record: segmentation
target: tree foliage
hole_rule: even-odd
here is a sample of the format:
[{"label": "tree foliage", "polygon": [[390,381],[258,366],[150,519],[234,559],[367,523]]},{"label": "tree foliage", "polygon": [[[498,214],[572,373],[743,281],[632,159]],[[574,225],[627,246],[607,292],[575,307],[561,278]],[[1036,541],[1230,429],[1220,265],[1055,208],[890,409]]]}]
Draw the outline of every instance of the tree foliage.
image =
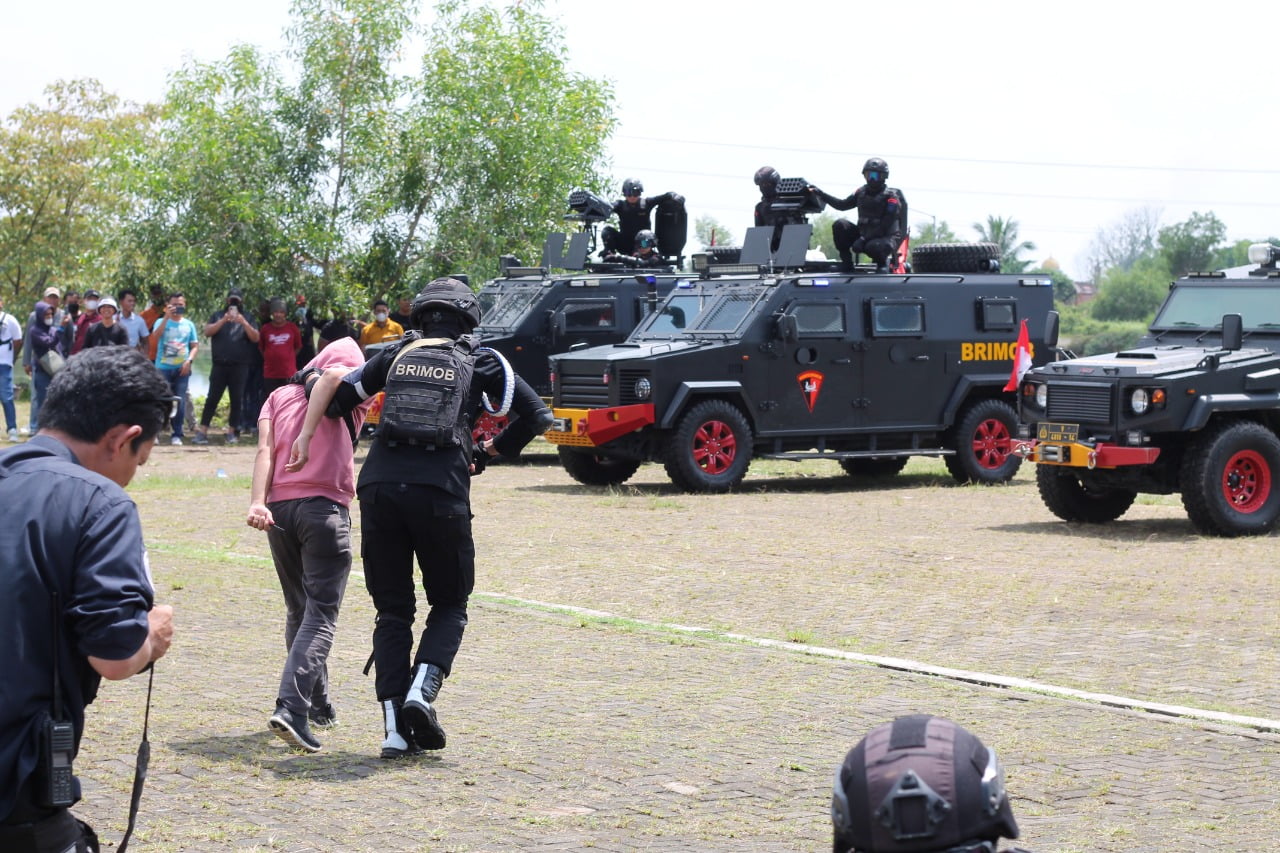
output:
[{"label": "tree foliage", "polygon": [[914,242],[920,244],[943,243],[958,242],[959,238],[954,233],[947,222],[943,221],[933,221],[919,226]]},{"label": "tree foliage", "polygon": [[604,187],[605,142],[615,126],[610,85],[570,71],[561,27],[519,1],[504,9],[474,8],[449,0],[438,5],[436,20],[428,35],[422,76],[414,82],[411,132],[430,143],[430,153],[417,161],[436,165],[431,181],[422,183],[417,200],[432,215],[427,257],[420,278],[462,270],[492,273],[501,254],[536,255],[546,232],[560,225],[568,191],[575,186]]},{"label": "tree foliage", "polygon": [[129,212],[128,198],[118,179],[118,168],[129,149],[145,134],[153,115],[150,109],[125,103],[93,80],[57,81],[46,89],[45,105],[29,104],[14,111],[0,130],[0,271],[8,297],[32,303],[45,282],[103,284],[114,261],[114,237]]},{"label": "tree foliage", "polygon": [[1128,268],[1116,267],[1108,271],[1099,283],[1099,295],[1089,304],[1093,317],[1100,320],[1123,321],[1149,321],[1164,298],[1171,278],[1166,261],[1160,256],[1148,256],[1139,259]]},{"label": "tree foliage", "polygon": [[695,222],[695,236],[704,250],[712,246],[730,246],[735,245],[735,238],[731,231],[710,215],[698,216]]},{"label": "tree foliage", "polygon": [[1105,272],[1114,268],[1129,269],[1141,258],[1149,255],[1154,251],[1161,213],[1158,208],[1146,207],[1129,211],[1118,223],[1099,229],[1092,241],[1089,250],[1089,269],[1093,281],[1100,281]]},{"label": "tree foliage", "polygon": [[1217,250],[1226,237],[1226,226],[1211,212],[1203,214],[1194,211],[1188,220],[1160,229],[1157,236],[1157,248],[1171,274],[1176,278],[1193,271],[1210,271]]},{"label": "tree foliage", "polygon": [[1024,251],[1035,251],[1036,245],[1029,241],[1018,241],[1019,225],[1015,219],[989,215],[985,223],[974,223],[973,227],[978,234],[980,242],[989,242],[999,246],[1001,271],[1009,273],[1019,273],[1025,271],[1032,262],[1019,259],[1018,255]]}]

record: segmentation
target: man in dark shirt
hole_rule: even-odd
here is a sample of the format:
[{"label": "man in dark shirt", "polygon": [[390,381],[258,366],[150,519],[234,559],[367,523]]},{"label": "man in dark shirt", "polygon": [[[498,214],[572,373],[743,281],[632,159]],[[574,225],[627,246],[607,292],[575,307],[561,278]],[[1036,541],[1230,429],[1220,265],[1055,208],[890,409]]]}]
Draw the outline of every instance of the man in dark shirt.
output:
[{"label": "man in dark shirt", "polygon": [[[9,652],[0,656],[0,851],[81,851],[86,835],[65,804],[47,796],[49,761],[42,760],[41,735],[56,717],[73,725],[75,753],[84,731],[86,706],[95,698],[101,678],[128,679],[167,652],[172,636],[172,609],[155,603],[137,510],[123,488],[147,459],[173,403],[168,383],[143,355],[130,347],[92,348],[72,358],[54,378],[39,416],[40,431],[30,440],[0,453],[0,504],[8,515],[0,531],[0,646]],[[80,782],[72,777],[68,801],[80,800]]]},{"label": "man in dark shirt", "polygon": [[243,418],[242,409],[249,372],[255,360],[260,332],[243,310],[243,295],[241,289],[232,287],[228,292],[224,309],[214,313],[204,327],[204,335],[210,339],[212,350],[212,365],[209,377],[209,386],[200,420],[193,439],[194,443],[200,445],[208,443],[207,432],[224,392],[229,391],[229,414],[226,438],[228,444],[237,443]]},{"label": "man in dark shirt", "polygon": [[99,321],[90,326],[85,336],[84,348],[113,345],[128,346],[129,342],[129,337],[127,329],[117,321],[118,307],[116,301],[110,297],[103,297],[98,306]]},{"label": "man in dark shirt", "polygon": [[397,310],[390,312],[389,318],[398,323],[406,329],[410,328],[410,320],[412,299],[410,297],[402,296],[398,298]]},{"label": "man in dark shirt", "polygon": [[348,337],[358,342],[360,335],[360,329],[349,319],[341,316],[337,316],[323,325],[319,334],[318,350],[323,350],[326,346],[342,337]]},{"label": "man in dark shirt", "polygon": [[[475,347],[471,333],[480,320],[479,306],[470,288],[455,279],[436,279],[415,298],[410,318],[414,330],[345,376],[328,372],[313,387],[303,437],[311,435],[332,398],[334,415],[348,412],[385,387],[388,395],[379,429],[356,483],[361,506],[362,556],[367,588],[378,612],[373,638],[376,689],[384,720],[383,758],[396,758],[423,749],[443,749],[446,740],[433,703],[460,647],[467,620],[467,604],[475,580],[475,551],[471,528],[470,479],[492,455],[514,455],[551,424],[552,415],[534,391],[514,373],[496,350]],[[501,434],[473,448],[470,432],[482,406],[482,394],[492,401],[504,401],[495,414],[511,413],[511,421]],[[412,629],[416,610],[414,573],[416,554],[430,608],[415,655]],[[458,419],[442,426],[431,419],[459,394]],[[434,427],[430,440],[421,438],[418,426],[425,423]],[[457,358],[456,365],[443,366],[438,359]],[[469,384],[461,384],[469,366]],[[300,463],[305,463],[305,440]]]}]

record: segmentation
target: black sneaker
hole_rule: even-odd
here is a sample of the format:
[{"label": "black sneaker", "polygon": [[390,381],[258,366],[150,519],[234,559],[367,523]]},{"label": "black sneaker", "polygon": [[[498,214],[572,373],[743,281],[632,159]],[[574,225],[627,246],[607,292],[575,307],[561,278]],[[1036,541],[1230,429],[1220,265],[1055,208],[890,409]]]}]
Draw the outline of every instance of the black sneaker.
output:
[{"label": "black sneaker", "polygon": [[269,728],[283,740],[293,746],[311,753],[318,752],[321,748],[321,743],[311,734],[306,718],[300,719],[286,708],[279,705],[269,721]]},{"label": "black sneaker", "polygon": [[331,703],[327,703],[322,706],[314,706],[309,710],[308,717],[311,724],[318,727],[325,728],[336,726],[338,722],[336,712]]}]

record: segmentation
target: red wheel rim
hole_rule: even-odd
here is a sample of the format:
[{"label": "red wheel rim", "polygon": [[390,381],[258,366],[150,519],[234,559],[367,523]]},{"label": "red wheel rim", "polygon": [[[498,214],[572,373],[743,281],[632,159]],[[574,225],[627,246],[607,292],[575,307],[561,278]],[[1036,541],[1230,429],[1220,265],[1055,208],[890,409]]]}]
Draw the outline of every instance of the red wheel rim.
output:
[{"label": "red wheel rim", "polygon": [[1005,464],[1012,449],[1012,441],[1010,431],[1004,422],[996,418],[989,418],[979,423],[973,434],[972,449],[979,467],[990,470],[998,469]]},{"label": "red wheel rim", "polygon": [[1272,477],[1270,466],[1258,451],[1244,450],[1233,455],[1228,461],[1223,472],[1222,484],[1223,494],[1227,502],[1236,510],[1242,513],[1252,513],[1258,511],[1266,502],[1270,494]]},{"label": "red wheel rim", "polygon": [[719,475],[725,473],[732,465],[736,457],[737,451],[736,437],[728,424],[718,420],[711,420],[702,424],[694,434],[692,452],[695,465],[709,475]]},{"label": "red wheel rim", "polygon": [[508,419],[504,416],[494,416],[484,412],[476,421],[473,431],[473,439],[477,444],[481,441],[495,438],[507,425]]}]

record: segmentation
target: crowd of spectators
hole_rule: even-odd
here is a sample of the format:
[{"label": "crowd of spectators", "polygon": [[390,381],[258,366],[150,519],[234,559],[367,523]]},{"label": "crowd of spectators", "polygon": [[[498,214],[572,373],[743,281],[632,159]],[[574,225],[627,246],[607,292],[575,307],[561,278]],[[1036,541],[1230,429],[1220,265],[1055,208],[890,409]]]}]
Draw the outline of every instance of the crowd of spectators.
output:
[{"label": "crowd of spectators", "polygon": [[[14,442],[35,433],[39,410],[51,379],[66,359],[89,347],[124,346],[137,349],[159,368],[180,401],[171,421],[170,444],[181,445],[190,432],[195,444],[209,444],[209,428],[218,420],[227,443],[236,444],[244,433],[255,433],[262,401],[328,345],[345,337],[357,342],[362,353],[368,345],[398,340],[405,332],[401,319],[409,298],[397,298],[398,312],[390,311],[388,301],[378,298],[359,319],[350,313],[317,318],[303,294],[294,295],[292,306],[282,297],[261,300],[255,308],[245,304],[243,291],[231,286],[223,305],[201,325],[187,318],[185,296],[154,284],[141,311],[138,291],[126,288],[108,296],[91,287],[82,292],[49,285],[25,319],[7,312],[0,300],[0,405],[5,413],[4,437]],[[211,348],[207,395],[199,412],[193,407],[188,388],[195,358],[205,344]],[[24,384],[32,401],[27,424],[19,426],[14,401]],[[221,416],[219,410],[225,397],[228,403]],[[24,383],[19,367],[28,378]]]}]

